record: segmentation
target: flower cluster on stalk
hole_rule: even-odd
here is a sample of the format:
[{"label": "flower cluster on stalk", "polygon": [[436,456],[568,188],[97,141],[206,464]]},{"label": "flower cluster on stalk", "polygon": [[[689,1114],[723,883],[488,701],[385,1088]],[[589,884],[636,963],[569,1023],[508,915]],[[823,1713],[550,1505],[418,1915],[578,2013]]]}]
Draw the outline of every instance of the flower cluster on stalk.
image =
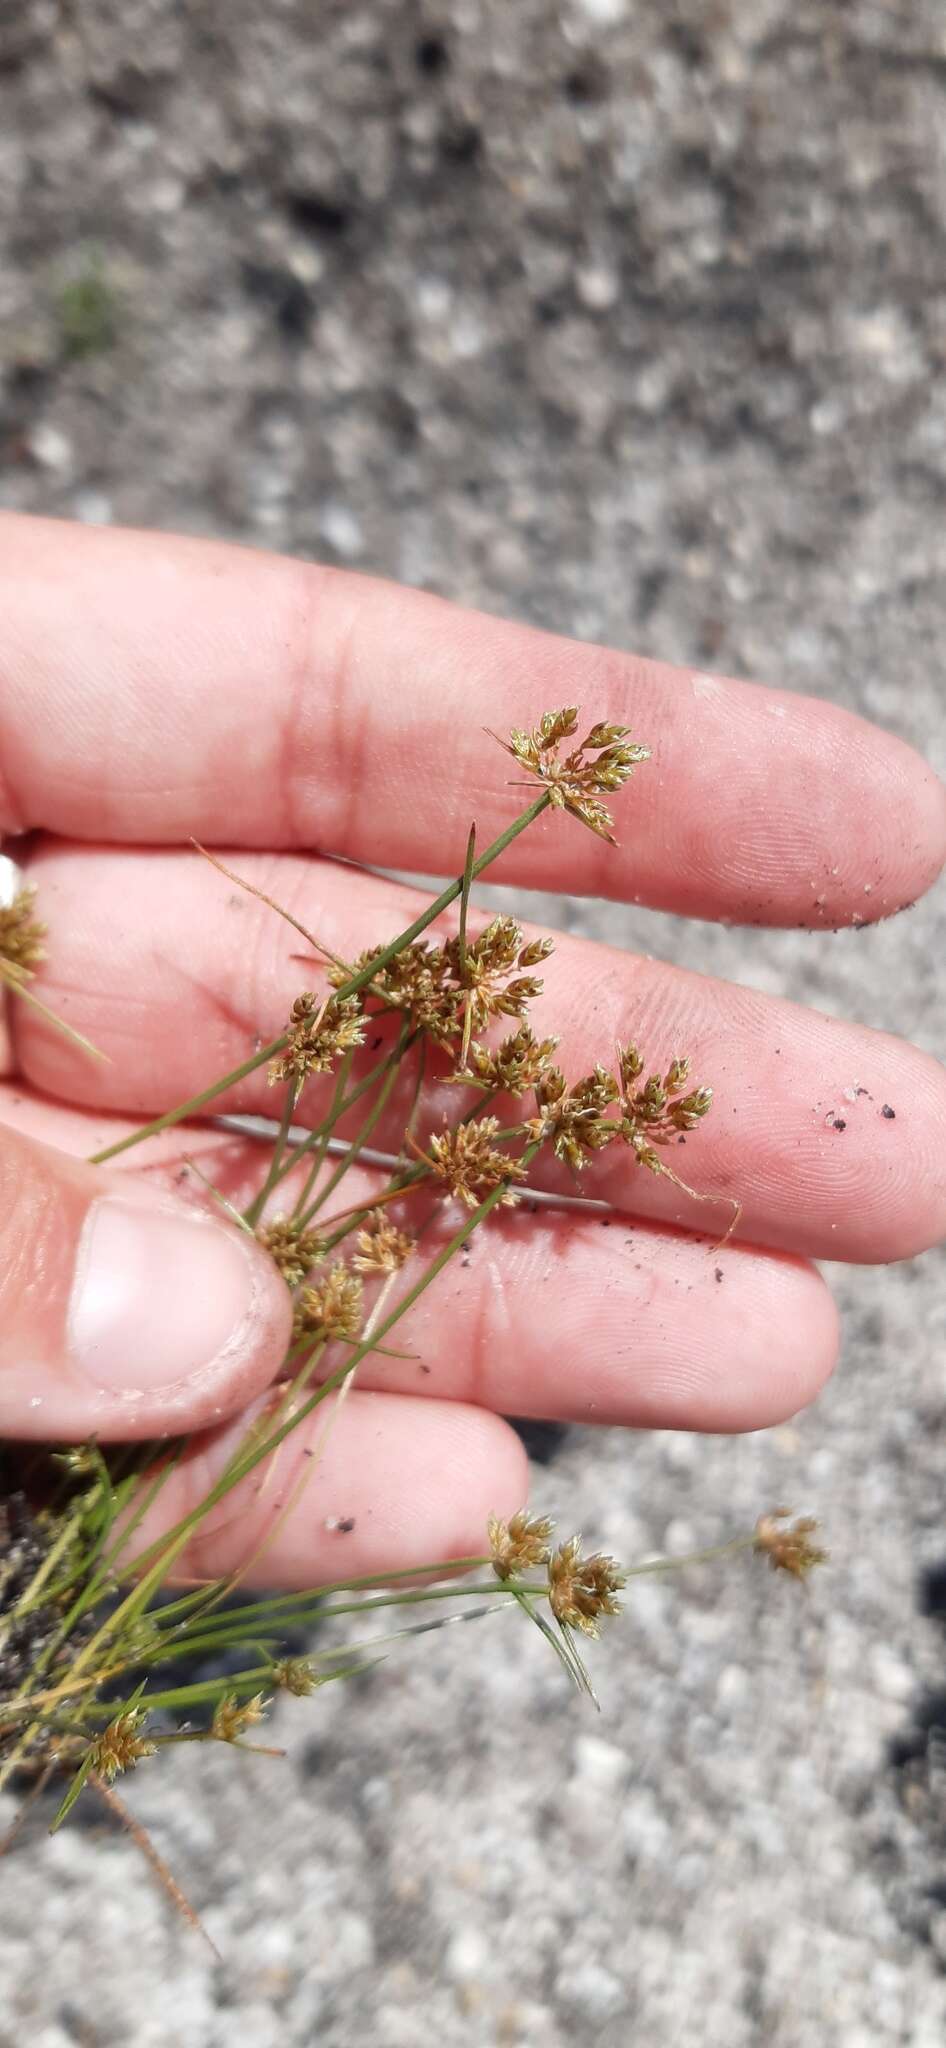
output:
[{"label": "flower cluster on stalk", "polygon": [[45,956],[44,942],[47,927],[34,915],[35,887],[27,886],[20,890],[9,905],[0,908],[0,962],[18,978],[23,981],[31,979],[35,968]]},{"label": "flower cluster on stalk", "polygon": [[792,1522],[790,1509],[779,1507],[760,1517],[756,1526],[754,1547],[758,1553],[766,1556],[772,1569],[783,1572],[803,1581],[815,1567],[827,1560],[827,1552],[812,1540],[818,1525],[814,1518],[805,1515]]},{"label": "flower cluster on stalk", "polygon": [[300,1285],[314,1266],[320,1263],[325,1254],[324,1240],[314,1231],[305,1227],[299,1220],[278,1215],[269,1222],[258,1225],[255,1233],[259,1241],[269,1253],[292,1292]]},{"label": "flower cluster on stalk", "polygon": [[578,707],[572,706],[546,713],[533,730],[513,730],[505,750],[545,787],[553,807],[566,809],[597,834],[613,844],[611,813],[601,798],[622,788],[635,768],[650,757],[650,748],[629,741],[629,728],[598,721],[580,743],[563,757],[560,752],[561,744],[578,731]]},{"label": "flower cluster on stalk", "polygon": [[440,1181],[449,1194],[459,1199],[471,1210],[477,1208],[484,1198],[496,1188],[503,1187],[499,1206],[514,1206],[518,1198],[512,1183],[525,1180],[525,1170],[519,1160],[495,1146],[493,1141],[500,1129],[498,1119],[485,1117],[478,1121],[449,1127],[431,1137],[428,1163],[436,1180]]},{"label": "flower cluster on stalk", "polygon": [[320,998],[308,990],[299,995],[292,1005],[285,1048],[269,1063],[270,1084],[283,1080],[290,1080],[298,1090],[310,1075],[330,1072],[339,1056],[364,1043],[366,1025],[361,1002],[357,996]]},{"label": "flower cluster on stalk", "polygon": [[576,1629],[591,1637],[597,1637],[601,1618],[620,1612],[617,1595],[626,1583],[626,1574],[614,1559],[602,1553],[583,1554],[581,1535],[574,1535],[552,1551],[551,1542],[554,1525],[547,1517],[531,1517],[527,1510],[520,1510],[507,1522],[490,1514],[488,1528],[492,1566],[496,1575],[503,1583],[541,1564],[547,1567],[546,1595],[556,1621],[564,1632]]},{"label": "flower cluster on stalk", "polygon": [[499,1091],[515,1097],[537,1088],[547,1071],[559,1043],[557,1036],[537,1040],[528,1022],[524,1022],[495,1048],[489,1048],[474,1040],[469,1046],[465,1063],[449,1077],[452,1082],[472,1086],[487,1092]]},{"label": "flower cluster on stalk", "polygon": [[337,1261],[317,1285],[303,1286],[296,1299],[292,1330],[293,1342],[312,1341],[354,1340],[359,1334],[362,1318],[362,1280],[343,1261]]},{"label": "flower cluster on stalk", "polygon": [[93,1742],[89,1754],[90,1768],[109,1784],[118,1775],[130,1770],[141,1760],[155,1754],[156,1744],[141,1734],[147,1719],[147,1709],[140,1707],[134,1707],[116,1716]]},{"label": "flower cluster on stalk", "polygon": [[382,1210],[375,1210],[367,1217],[365,1227],[359,1230],[356,1238],[357,1250],[351,1261],[353,1269],[362,1273],[388,1275],[400,1269],[411,1255],[415,1247],[415,1240],[411,1234],[395,1227]]},{"label": "flower cluster on stalk", "polygon": [[[509,916],[496,916],[477,937],[461,941],[458,935],[438,944],[425,940],[413,942],[376,970],[365,991],[384,1007],[402,1012],[412,1028],[443,1048],[483,1031],[496,1017],[523,1018],[527,1007],[542,991],[542,981],[531,970],[549,956],[555,943],[549,938],[527,940],[520,926]],[[383,957],[384,947],[361,953],[351,967],[336,964],[328,969],[328,978],[336,989]]]},{"label": "flower cluster on stalk", "polygon": [[666,1146],[694,1128],[711,1107],[712,1091],[706,1087],[689,1088],[689,1060],[676,1056],[662,1076],[656,1072],[638,1087],[645,1063],[635,1046],[619,1048],[617,1076],[601,1065],[569,1087],[559,1067],[547,1066],[535,1088],[536,1113],[527,1126],[530,1135],[550,1143],[555,1157],[580,1172],[590,1155],[622,1140],[640,1164],[659,1174],[666,1171],[656,1148]]}]

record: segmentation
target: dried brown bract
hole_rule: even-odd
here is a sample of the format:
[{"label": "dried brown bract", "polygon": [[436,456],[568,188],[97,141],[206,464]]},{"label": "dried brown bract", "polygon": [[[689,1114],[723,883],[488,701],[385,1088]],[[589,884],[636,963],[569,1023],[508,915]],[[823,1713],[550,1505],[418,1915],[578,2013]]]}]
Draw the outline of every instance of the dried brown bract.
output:
[{"label": "dried brown bract", "polygon": [[298,1090],[309,1075],[328,1072],[343,1053],[364,1043],[365,1023],[361,1002],[358,996],[320,998],[311,992],[304,992],[292,1004],[288,1030],[288,1042],[284,1050],[270,1062],[268,1073],[270,1084],[285,1080],[292,1081]]},{"label": "dried brown bract", "polygon": [[499,1579],[504,1580],[549,1561],[549,1547],[554,1525],[550,1518],[530,1516],[527,1510],[520,1510],[506,1523],[491,1513],[488,1519],[488,1532],[493,1569]]},{"label": "dried brown bract", "polygon": [[546,713],[532,731],[513,730],[508,743],[501,742],[516,761],[545,785],[552,804],[570,811],[596,833],[614,843],[611,828],[614,820],[600,796],[616,792],[629,778],[636,766],[649,758],[650,748],[627,741],[629,728],[598,722],[572,751],[562,758],[559,751],[563,741],[576,733],[578,722],[577,706]]},{"label": "dried brown bract", "polygon": [[525,1180],[525,1171],[518,1160],[494,1146],[493,1141],[500,1128],[496,1118],[487,1117],[431,1136],[428,1162],[437,1178],[445,1184],[448,1191],[471,1209],[476,1209],[486,1195],[501,1185],[504,1189],[500,1205],[511,1206],[519,1199],[510,1183]]},{"label": "dried brown bract", "polygon": [[615,1596],[626,1583],[626,1575],[612,1557],[599,1553],[584,1557],[581,1551],[581,1537],[577,1534],[560,1546],[549,1560],[549,1600],[553,1613],[562,1627],[577,1629],[590,1636],[597,1636],[600,1617],[620,1612],[620,1603]]},{"label": "dried brown bract", "polygon": [[369,1216],[365,1227],[358,1232],[356,1241],[358,1249],[351,1262],[353,1268],[362,1273],[390,1274],[400,1269],[415,1250],[415,1240],[410,1234],[395,1227],[382,1210],[375,1210]]},{"label": "dried brown bract", "polygon": [[145,1709],[133,1708],[115,1718],[94,1741],[89,1752],[90,1769],[110,1784],[117,1775],[131,1769],[138,1761],[155,1753],[156,1743],[143,1737],[141,1732],[147,1718]]},{"label": "dried brown bract", "polygon": [[767,1556],[772,1569],[784,1571],[801,1581],[818,1565],[827,1561],[828,1553],[811,1540],[819,1525],[813,1517],[802,1517],[790,1523],[790,1509],[779,1507],[760,1517],[756,1527],[755,1550]]},{"label": "dried brown bract", "polygon": [[306,1339],[330,1341],[336,1339],[354,1340],[359,1333],[362,1317],[362,1280],[343,1262],[337,1261],[319,1284],[302,1288],[296,1303],[292,1331],[294,1344]]},{"label": "dried brown bract", "polygon": [[279,1216],[266,1224],[258,1226],[255,1235],[270,1255],[285,1279],[288,1287],[293,1290],[301,1284],[313,1267],[321,1261],[325,1254],[325,1243],[316,1232],[305,1228],[298,1220]]},{"label": "dried brown bract", "polygon": [[30,979],[36,966],[45,956],[43,943],[48,928],[34,915],[35,887],[30,886],[22,888],[6,908],[0,908],[0,961],[22,980]]}]

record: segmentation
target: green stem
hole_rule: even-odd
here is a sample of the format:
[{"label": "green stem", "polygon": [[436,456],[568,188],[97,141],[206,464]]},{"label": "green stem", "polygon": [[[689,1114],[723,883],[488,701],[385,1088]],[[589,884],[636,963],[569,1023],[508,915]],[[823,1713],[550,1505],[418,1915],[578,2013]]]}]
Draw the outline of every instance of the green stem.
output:
[{"label": "green stem", "polygon": [[244,1219],[250,1229],[254,1229],[263,1211],[265,1203],[279,1176],[279,1169],[287,1146],[288,1134],[302,1085],[297,1081],[291,1081],[286,1090],[286,1098],[267,1174],[255,1198],[244,1213]]},{"label": "green stem", "polygon": [[313,1148],[313,1158],[301,1192],[294,1205],[292,1215],[293,1221],[301,1219],[301,1213],[315,1186],[326,1156],[329,1140],[343,1110],[346,1088],[354,1056],[354,1048],[350,1048],[344,1055],[336,1075],[332,1099],[328,1114],[312,1137],[295,1148],[284,1165],[283,1174],[288,1173],[297,1158]]},{"label": "green stem", "polygon": [[381,1078],[393,1060],[393,1052],[388,1052],[358,1083],[349,1095],[338,1104],[334,1098],[326,1118],[287,1152],[277,1177],[277,1186],[325,1138],[330,1138],[334,1127]]},{"label": "green stem", "polygon": [[301,1228],[308,1228],[350,1167],[356,1163],[360,1152],[371,1135],[384,1111],[398,1077],[398,1062],[391,1066],[380,1088],[374,1104],[326,1183],[297,1215]]},{"label": "green stem", "polygon": [[156,1117],[130,1134],[90,1156],[89,1164],[102,1164],[153,1135],[175,1126],[186,1118],[196,1115],[222,1093],[240,1082],[283,1051],[288,1042],[288,1033],[283,1033],[280,1037],[265,1046],[228,1074],[182,1104]]}]

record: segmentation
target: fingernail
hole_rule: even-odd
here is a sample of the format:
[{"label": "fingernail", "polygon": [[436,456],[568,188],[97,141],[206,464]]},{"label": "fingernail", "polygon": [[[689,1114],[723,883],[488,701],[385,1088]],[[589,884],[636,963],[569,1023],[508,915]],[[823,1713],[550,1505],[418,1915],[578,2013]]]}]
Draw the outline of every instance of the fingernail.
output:
[{"label": "fingernail", "polygon": [[263,1292],[250,1241],[209,1219],[186,1214],[159,1199],[129,1200],[112,1196],[99,1198],[90,1208],[80,1240],[69,1317],[70,1346],[76,1363],[100,1389],[133,1395],[143,1390],[169,1389],[238,1362],[246,1347]]}]

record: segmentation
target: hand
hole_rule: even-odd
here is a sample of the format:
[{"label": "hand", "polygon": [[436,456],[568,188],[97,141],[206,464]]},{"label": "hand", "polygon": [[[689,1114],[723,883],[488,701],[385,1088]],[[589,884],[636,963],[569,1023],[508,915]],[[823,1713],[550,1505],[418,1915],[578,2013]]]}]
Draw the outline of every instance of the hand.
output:
[{"label": "hand", "polygon": [[[94,1063],[23,1005],[9,1003],[0,1105],[0,1428],[13,1439],[122,1439],[203,1430],[160,1499],[169,1521],[198,1499],[283,1359],[290,1316],[286,1287],[260,1251],[201,1199],[201,1172],[239,1202],[259,1184],[260,1145],[205,1126],[174,1130],[102,1171],[83,1162],[126,1129],[190,1096],[279,1032],[307,972],[289,927],[198,858],[193,834],[347,957],[394,934],[413,916],[414,894],[344,861],[451,874],[460,871],[470,819],[483,845],[515,814],[507,763],[482,728],[506,732],[562,702],[625,725],[655,753],[619,800],[617,851],[553,812],[510,848],[496,877],[524,886],[622,896],[702,917],[823,928],[893,913],[930,886],[946,853],[944,790],[909,747],[826,703],[682,672],[457,611],[426,594],[224,546],[6,517],[0,523],[0,823],[50,929],[35,992],[109,1057]],[[370,1358],[265,1558],[266,1580],[308,1585],[343,1568],[345,1576],[480,1550],[487,1510],[508,1514],[526,1493],[524,1454],[501,1413],[722,1431],[758,1428],[796,1411],[818,1391],[837,1355],[836,1312],[811,1257],[868,1261],[904,1258],[944,1230],[946,1091],[937,1063],[893,1038],[582,941],[559,938],[534,1020],[560,1032],[570,1075],[632,1035],[656,1061],[685,1049],[716,1102],[686,1154],[687,1174],[704,1191],[743,1203],[738,1241],[713,1254],[703,1233],[718,1220],[611,1148],[589,1167],[581,1187],[624,1210],[609,1223],[560,1210],[491,1220],[466,1265],[451,1267],[398,1330],[410,1358]],[[239,1563],[277,1502],[267,1487],[223,1502],[188,1564],[216,1574]],[[269,1112],[265,1069],[217,1107]],[[865,1092],[849,1109],[843,1144],[824,1119],[854,1078]],[[321,1427],[318,1412],[288,1444],[291,1473]]]}]

